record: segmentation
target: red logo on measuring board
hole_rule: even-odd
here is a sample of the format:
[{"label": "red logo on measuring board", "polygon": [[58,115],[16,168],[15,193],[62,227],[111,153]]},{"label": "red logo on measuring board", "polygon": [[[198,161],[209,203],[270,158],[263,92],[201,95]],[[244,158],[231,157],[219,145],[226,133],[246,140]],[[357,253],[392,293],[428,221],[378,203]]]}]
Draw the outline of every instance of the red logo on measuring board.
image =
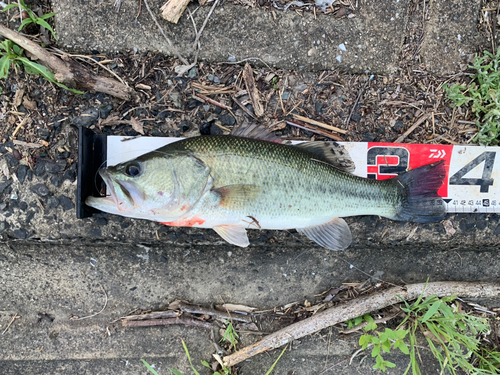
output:
[{"label": "red logo on measuring board", "polygon": [[[453,145],[434,145],[412,144],[374,143],[368,143],[367,160],[367,177],[380,180],[392,178],[406,171],[440,160],[445,160],[446,171],[448,175],[451,156]],[[448,193],[448,176],[445,177],[445,182],[438,192],[438,196],[447,197]]]}]

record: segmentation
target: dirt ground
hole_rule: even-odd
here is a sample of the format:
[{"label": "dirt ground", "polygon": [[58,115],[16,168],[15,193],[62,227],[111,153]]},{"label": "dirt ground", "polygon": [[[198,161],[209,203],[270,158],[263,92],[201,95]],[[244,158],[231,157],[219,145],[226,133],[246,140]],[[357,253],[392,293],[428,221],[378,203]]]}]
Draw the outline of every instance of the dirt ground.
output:
[{"label": "dirt ground", "polygon": [[[476,133],[475,116],[470,109],[453,107],[443,91],[443,83],[467,83],[471,80],[466,61],[454,74],[442,75],[429,72],[427,58],[420,53],[430,21],[428,1],[410,1],[398,69],[391,75],[354,74],[344,70],[303,71],[278,69],[258,61],[252,67],[265,114],[258,119],[242,79],[243,64],[201,61],[180,77],[175,71],[180,61],[156,52],[121,51],[114,53],[89,52],[71,56],[96,73],[111,76],[110,71],[138,91],[137,99],[128,102],[99,93],[74,94],[61,89],[42,78],[26,74],[22,68],[10,69],[8,77],[0,82],[0,167],[0,282],[0,330],[8,328],[0,345],[0,368],[5,373],[147,373],[139,359],[145,359],[166,374],[168,367],[190,372],[180,341],[184,338],[196,363],[212,358],[215,340],[210,333],[191,327],[122,328],[116,319],[135,311],[163,310],[176,298],[207,306],[224,302],[239,303],[265,310],[295,302],[302,314],[307,300],[314,305],[322,302],[322,293],[350,282],[351,291],[368,284],[370,293],[387,285],[440,280],[473,281],[498,281],[498,238],[500,234],[499,215],[447,215],[457,232],[451,238],[440,223],[423,225],[399,224],[375,216],[349,220],[356,241],[346,252],[332,254],[291,233],[271,231],[251,233],[252,251],[233,248],[205,230],[163,228],[159,224],[102,214],[80,221],[74,216],[78,127],[85,127],[106,135],[189,137],[199,135],[227,134],[233,127],[246,121],[267,127],[282,139],[394,142],[416,121],[432,113],[420,126],[404,138],[405,143],[472,144]],[[335,327],[295,342],[279,363],[275,373],[292,375],[325,373],[366,374],[374,372],[372,358],[358,357],[349,365],[359,337],[341,335]],[[481,10],[478,15],[476,52],[496,47],[497,24]],[[238,374],[265,374],[281,350],[262,355],[238,367]],[[326,15],[340,19],[356,14],[356,2],[337,2]],[[294,113],[348,131],[344,134],[332,132],[294,120]],[[301,318],[295,313],[280,319],[273,315],[265,329],[271,331]],[[242,4],[273,13],[286,4],[263,1]],[[16,30],[19,23],[12,9],[8,17],[0,14],[0,22]],[[401,374],[406,364],[406,356],[389,357],[399,365],[387,374]],[[49,1],[26,1],[46,14],[53,8]],[[427,374],[440,373],[437,364],[424,352]],[[48,42],[35,26],[26,31],[37,42]],[[289,11],[315,13],[321,8],[294,6]],[[480,9],[496,9],[496,2],[482,1]],[[245,344],[256,340],[254,333],[242,336]],[[479,302],[498,309],[498,300]],[[53,41],[49,50],[62,54]],[[99,313],[91,319],[77,319]]]}]

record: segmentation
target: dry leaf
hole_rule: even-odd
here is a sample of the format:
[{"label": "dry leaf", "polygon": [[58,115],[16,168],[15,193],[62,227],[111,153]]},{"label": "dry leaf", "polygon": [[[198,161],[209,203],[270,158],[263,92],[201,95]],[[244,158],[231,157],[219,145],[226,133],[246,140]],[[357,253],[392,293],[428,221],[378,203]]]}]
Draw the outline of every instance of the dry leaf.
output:
[{"label": "dry leaf", "polygon": [[26,97],[25,97],[22,102],[24,107],[30,110],[36,110],[37,106],[36,102],[34,100],[30,100]]},{"label": "dry leaf", "polygon": [[141,121],[140,123],[136,118],[132,117],[130,121],[131,124],[133,129],[139,133],[143,135],[144,135],[143,125]]},{"label": "dry leaf", "polygon": [[15,94],[14,99],[13,107],[17,109],[21,103],[24,95],[24,89],[18,89]]},{"label": "dry leaf", "polygon": [[441,342],[447,343],[448,341],[441,334],[439,339],[430,331],[424,331],[423,334],[428,338],[437,343],[443,343]]},{"label": "dry leaf", "polygon": [[450,236],[456,233],[456,231],[453,226],[452,222],[449,220],[444,220],[443,223],[444,228],[447,234],[448,235]]},{"label": "dry leaf", "polygon": [[231,304],[223,304],[221,307],[222,309],[230,311],[236,311],[245,312],[249,313],[256,310],[256,308],[251,307],[243,305]]}]

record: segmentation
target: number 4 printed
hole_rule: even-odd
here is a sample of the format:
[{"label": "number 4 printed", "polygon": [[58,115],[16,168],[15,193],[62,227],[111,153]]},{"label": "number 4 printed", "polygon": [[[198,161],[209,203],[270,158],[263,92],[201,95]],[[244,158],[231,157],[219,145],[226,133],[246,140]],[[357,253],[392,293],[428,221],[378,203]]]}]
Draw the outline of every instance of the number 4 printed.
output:
[{"label": "number 4 printed", "polygon": [[[480,186],[480,193],[487,193],[489,189],[489,186],[493,185],[494,181],[491,177],[495,160],[496,152],[483,152],[483,153],[467,164],[453,175],[450,177],[449,184],[452,185],[471,185]],[[484,162],[483,172],[481,178],[464,178],[464,176],[480,164],[480,163]]]}]

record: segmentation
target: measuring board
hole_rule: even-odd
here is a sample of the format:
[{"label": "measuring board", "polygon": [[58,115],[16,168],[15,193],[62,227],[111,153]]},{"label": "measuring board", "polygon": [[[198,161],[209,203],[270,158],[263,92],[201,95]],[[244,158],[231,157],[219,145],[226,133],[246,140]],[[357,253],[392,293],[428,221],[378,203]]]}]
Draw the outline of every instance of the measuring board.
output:
[{"label": "measuring board", "polygon": [[[437,193],[443,198],[447,213],[493,213],[500,212],[500,160],[495,156],[500,149],[496,147],[441,145],[411,144],[378,143],[366,142],[340,142],[349,153],[356,166],[353,174],[363,177],[382,180],[394,177],[398,174],[408,170],[440,160],[444,160],[447,173],[445,182]],[[123,141],[128,137],[116,136],[107,136],[107,161],[109,166],[133,159],[140,155],[179,140],[179,138],[159,137],[142,137]],[[442,200],[436,199],[436,204],[443,204]]]}]

